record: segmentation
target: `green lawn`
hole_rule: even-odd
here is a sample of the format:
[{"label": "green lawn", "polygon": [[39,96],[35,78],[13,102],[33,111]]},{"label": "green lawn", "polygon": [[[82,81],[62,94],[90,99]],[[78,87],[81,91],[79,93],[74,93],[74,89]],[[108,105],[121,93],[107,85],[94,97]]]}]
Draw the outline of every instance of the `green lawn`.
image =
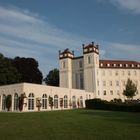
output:
[{"label": "green lawn", "polygon": [[140,140],[140,113],[130,113],[120,112],[104,111],[90,110],[78,109],[80,110],[60,111],[44,112],[22,113],[0,113],[0,140]]}]

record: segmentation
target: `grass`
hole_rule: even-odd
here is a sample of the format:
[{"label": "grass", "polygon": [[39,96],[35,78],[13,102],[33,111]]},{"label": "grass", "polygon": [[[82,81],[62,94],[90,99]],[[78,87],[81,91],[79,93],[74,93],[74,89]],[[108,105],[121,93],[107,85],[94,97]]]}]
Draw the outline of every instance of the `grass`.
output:
[{"label": "grass", "polygon": [[116,112],[108,111],[88,110],[81,109],[77,110],[61,111],[43,112],[21,113],[0,113],[0,140],[140,140],[140,113],[136,113]]}]

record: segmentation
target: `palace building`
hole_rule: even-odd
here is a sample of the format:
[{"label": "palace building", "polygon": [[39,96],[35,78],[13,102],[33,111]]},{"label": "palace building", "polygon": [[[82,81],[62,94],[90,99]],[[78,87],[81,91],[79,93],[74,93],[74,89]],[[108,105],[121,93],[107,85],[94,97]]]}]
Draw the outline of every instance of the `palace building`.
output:
[{"label": "palace building", "polygon": [[100,98],[106,100],[111,100],[115,98],[119,98],[123,100],[126,98],[122,94],[126,84],[128,78],[132,80],[137,86],[137,87],[139,94],[134,97],[136,99],[140,99],[140,63],[135,61],[114,60],[100,60],[99,55],[99,46],[94,44],[93,41],[91,44],[87,45],[88,46],[83,45],[83,55],[79,57],[75,57],[73,51],[72,53],[69,49],[65,49],[62,53],[60,50],[59,54],[60,64],[60,87],[70,88],[75,89],[81,89],[86,91],[87,92],[92,92],[94,98]]},{"label": "palace building", "polygon": [[[74,52],[66,48],[63,52],[59,51],[60,73],[60,87],[56,87],[43,85],[24,83],[0,86],[0,111],[7,111],[6,104],[6,99],[9,95],[11,102],[11,106],[9,110],[12,111],[17,111],[21,110],[24,112],[33,111],[40,111],[55,110],[66,109],[81,108],[85,107],[85,100],[87,99],[98,98],[109,101],[115,98],[124,100],[126,98],[122,94],[126,84],[128,77],[130,79],[137,85],[138,93],[133,99],[140,99],[140,63],[135,61],[113,60],[100,60],[99,55],[99,46],[92,43],[87,46],[83,45],[83,55],[78,57],[74,57]],[[53,106],[50,104],[53,103]],[[20,108],[19,106],[20,103]],[[21,108],[22,105],[22,109]]]}]

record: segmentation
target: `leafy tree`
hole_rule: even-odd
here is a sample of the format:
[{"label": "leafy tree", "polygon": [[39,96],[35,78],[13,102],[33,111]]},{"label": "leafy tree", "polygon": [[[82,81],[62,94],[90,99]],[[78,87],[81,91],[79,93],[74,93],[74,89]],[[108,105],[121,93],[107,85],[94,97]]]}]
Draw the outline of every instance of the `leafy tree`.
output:
[{"label": "leafy tree", "polygon": [[0,55],[0,85],[11,84],[20,82],[21,78],[21,76],[19,72],[17,70],[12,64],[11,59],[4,57],[1,53]]},{"label": "leafy tree", "polygon": [[13,60],[13,64],[21,75],[22,76],[21,81],[21,82],[25,82],[34,83],[41,84],[42,82],[43,77],[41,72],[38,67],[38,62],[33,58],[23,58],[17,57]]},{"label": "leafy tree", "polygon": [[12,101],[12,96],[11,95],[7,95],[6,100],[5,104],[6,102],[6,107],[8,110],[9,111],[11,107]]},{"label": "leafy tree", "polygon": [[23,106],[24,104],[27,105],[27,103],[24,103],[24,99],[27,98],[25,93],[22,93],[19,98],[19,111],[22,111],[23,110]]},{"label": "leafy tree", "polygon": [[60,98],[60,106],[62,110],[63,107],[63,98]]},{"label": "leafy tree", "polygon": [[50,95],[49,98],[49,105],[51,108],[52,110],[53,106],[53,99]]},{"label": "leafy tree", "polygon": [[39,112],[41,107],[42,106],[41,99],[40,97],[39,97],[37,98],[36,99],[36,106],[38,109]]},{"label": "leafy tree", "polygon": [[125,85],[125,90],[123,91],[123,95],[127,97],[127,99],[133,99],[133,96],[135,96],[137,92],[137,88],[136,84],[133,83],[132,80],[128,79],[127,82],[126,87]]},{"label": "leafy tree", "polygon": [[44,80],[47,85],[54,86],[59,86],[59,70],[55,68],[56,69],[54,69],[50,71],[49,72],[49,73]]}]

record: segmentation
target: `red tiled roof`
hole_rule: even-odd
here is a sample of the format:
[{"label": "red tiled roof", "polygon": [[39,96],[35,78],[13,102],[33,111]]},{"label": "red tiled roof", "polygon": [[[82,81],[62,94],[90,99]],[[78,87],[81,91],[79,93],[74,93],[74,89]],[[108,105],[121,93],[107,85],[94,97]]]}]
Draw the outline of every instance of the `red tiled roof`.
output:
[{"label": "red tiled roof", "polygon": [[99,60],[100,64],[100,68],[135,68],[140,69],[140,63],[135,61],[131,61],[119,60]]}]

